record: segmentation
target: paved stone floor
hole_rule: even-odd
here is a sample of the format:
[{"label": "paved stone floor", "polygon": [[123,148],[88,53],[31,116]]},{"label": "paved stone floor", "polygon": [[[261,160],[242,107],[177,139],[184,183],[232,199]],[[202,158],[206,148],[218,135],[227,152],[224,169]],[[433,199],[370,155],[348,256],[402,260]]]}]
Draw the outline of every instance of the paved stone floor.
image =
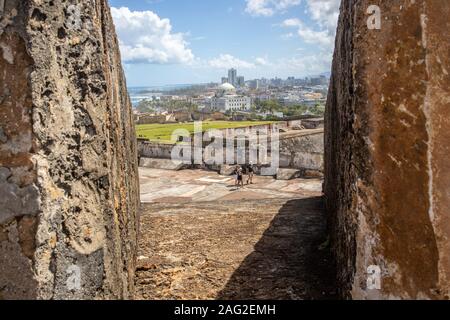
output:
[{"label": "paved stone floor", "polygon": [[329,299],[335,297],[334,270],[327,244],[325,217],[321,195],[321,180],[305,180],[279,181],[266,177],[256,177],[255,184],[236,191],[232,177],[224,177],[215,173],[197,170],[169,171],[141,168],[141,199],[144,204],[141,216],[140,248],[136,281],[137,299]]},{"label": "paved stone floor", "polygon": [[234,184],[234,178],[230,176],[221,176],[214,172],[199,170],[193,170],[173,171],[156,169],[140,168],[141,190],[141,202],[146,203],[175,203],[215,201],[247,199],[251,200],[273,198],[279,198],[283,199],[294,198],[301,196],[316,196],[321,194],[322,186],[322,181],[315,179],[310,180],[302,179],[298,179],[287,181],[278,181],[271,177],[254,177],[254,184],[250,185],[245,185],[243,189],[236,188]]}]

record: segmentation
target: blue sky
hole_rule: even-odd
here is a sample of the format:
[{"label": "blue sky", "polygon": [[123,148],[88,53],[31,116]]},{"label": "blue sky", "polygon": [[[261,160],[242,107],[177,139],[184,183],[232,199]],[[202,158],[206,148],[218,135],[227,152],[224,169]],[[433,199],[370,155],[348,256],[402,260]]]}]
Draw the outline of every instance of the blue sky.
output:
[{"label": "blue sky", "polygon": [[193,83],[218,82],[222,76],[226,76],[227,68],[236,67],[239,74],[249,79],[262,77],[271,78],[276,76],[284,78],[291,76],[301,77],[329,71],[333,49],[335,31],[340,0],[110,0],[112,12],[120,42],[123,62],[129,86],[152,86]]}]

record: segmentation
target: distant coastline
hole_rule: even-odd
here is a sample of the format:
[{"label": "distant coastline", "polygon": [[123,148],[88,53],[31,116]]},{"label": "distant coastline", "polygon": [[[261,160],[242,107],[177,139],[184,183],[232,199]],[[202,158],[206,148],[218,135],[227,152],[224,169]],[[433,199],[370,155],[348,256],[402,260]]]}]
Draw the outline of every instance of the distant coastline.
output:
[{"label": "distant coastline", "polygon": [[[191,92],[181,92],[186,91],[198,89],[203,89],[214,86],[218,86],[218,83],[210,82],[211,83],[181,84],[168,85],[152,86],[129,86],[128,91],[133,107],[135,107],[143,100],[150,99],[150,100],[154,97],[162,97],[160,96],[175,94],[175,95],[182,94],[188,94]],[[324,76],[330,79],[331,72],[324,72],[316,76],[308,76],[304,78],[310,78]]]},{"label": "distant coastline", "polygon": [[130,96],[131,101],[134,106],[141,101],[146,99],[150,99],[154,96],[160,96],[165,92],[180,89],[188,88],[192,86],[192,84],[181,84],[177,85],[151,86],[128,87],[128,92]]},{"label": "distant coastline", "polygon": [[201,87],[210,85],[212,84],[179,84],[177,85],[150,86],[128,87],[128,91],[133,106],[135,106],[141,101],[146,99],[150,99],[154,96],[158,97],[169,94],[172,92],[179,90],[187,89],[195,87]]}]

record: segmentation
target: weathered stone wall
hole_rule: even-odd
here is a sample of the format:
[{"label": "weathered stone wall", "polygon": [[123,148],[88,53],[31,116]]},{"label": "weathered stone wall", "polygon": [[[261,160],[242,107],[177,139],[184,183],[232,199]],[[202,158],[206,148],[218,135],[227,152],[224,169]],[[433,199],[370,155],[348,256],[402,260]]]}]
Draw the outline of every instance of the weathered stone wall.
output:
[{"label": "weathered stone wall", "polygon": [[164,144],[153,142],[140,140],[139,142],[138,140],[138,152],[140,157],[154,158],[161,159],[171,159],[172,157],[172,151],[174,147],[174,144]]},{"label": "weathered stone wall", "polygon": [[[279,153],[280,159],[280,168],[291,168],[309,170],[313,170],[323,172],[324,154],[324,136],[323,129],[305,131],[280,135]],[[139,156],[144,158],[167,159],[172,159],[172,151],[175,144],[163,144],[140,139],[138,142],[138,150]],[[249,148],[247,142],[246,151],[246,159],[249,160]],[[235,144],[234,151],[236,160],[238,157],[237,144]],[[224,158],[223,162],[226,162],[226,143],[223,150]],[[203,148],[203,154],[206,156],[205,148]],[[192,151],[192,162],[195,154]],[[209,145],[209,142],[204,145]]]},{"label": "weathered stone wall", "polygon": [[[438,0],[411,1],[407,0],[349,0],[342,2],[326,117],[326,179],[325,186],[327,207],[331,215],[332,238],[344,295],[358,299],[391,298],[413,299],[417,298],[448,299],[450,295],[450,187],[450,87],[450,56],[450,2]],[[369,29],[366,24],[369,16],[366,12],[370,5],[378,5],[381,10],[381,30]],[[368,269],[371,265],[381,268],[381,290],[367,288]]]},{"label": "weathered stone wall", "polygon": [[6,0],[0,13],[0,299],[72,299],[131,298],[133,291],[137,230],[138,191],[137,156],[133,119],[120,59],[118,45],[107,1]]},{"label": "weathered stone wall", "polygon": [[299,134],[286,137],[281,136],[280,147],[280,168],[290,168],[312,170],[323,172],[324,168],[324,135],[323,130],[319,129],[317,130],[313,130],[311,133]]}]

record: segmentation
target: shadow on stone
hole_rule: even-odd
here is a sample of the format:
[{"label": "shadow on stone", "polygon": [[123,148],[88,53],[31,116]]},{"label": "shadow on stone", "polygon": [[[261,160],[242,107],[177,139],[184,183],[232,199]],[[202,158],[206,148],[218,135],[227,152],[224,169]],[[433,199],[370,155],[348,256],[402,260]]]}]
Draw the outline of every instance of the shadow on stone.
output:
[{"label": "shadow on stone", "polygon": [[35,237],[37,225],[36,218],[31,216],[25,216],[12,219],[7,223],[0,225],[0,300],[33,300],[38,298],[38,283],[35,278],[33,270],[33,262],[32,260],[35,249]]},{"label": "shadow on stone", "polygon": [[327,243],[326,215],[323,206],[323,199],[319,197],[305,199],[299,199],[288,201],[280,210],[263,236],[255,246],[254,252],[247,256],[240,266],[233,274],[223,290],[218,294],[217,299],[244,299],[311,300],[336,299],[335,269]]}]

